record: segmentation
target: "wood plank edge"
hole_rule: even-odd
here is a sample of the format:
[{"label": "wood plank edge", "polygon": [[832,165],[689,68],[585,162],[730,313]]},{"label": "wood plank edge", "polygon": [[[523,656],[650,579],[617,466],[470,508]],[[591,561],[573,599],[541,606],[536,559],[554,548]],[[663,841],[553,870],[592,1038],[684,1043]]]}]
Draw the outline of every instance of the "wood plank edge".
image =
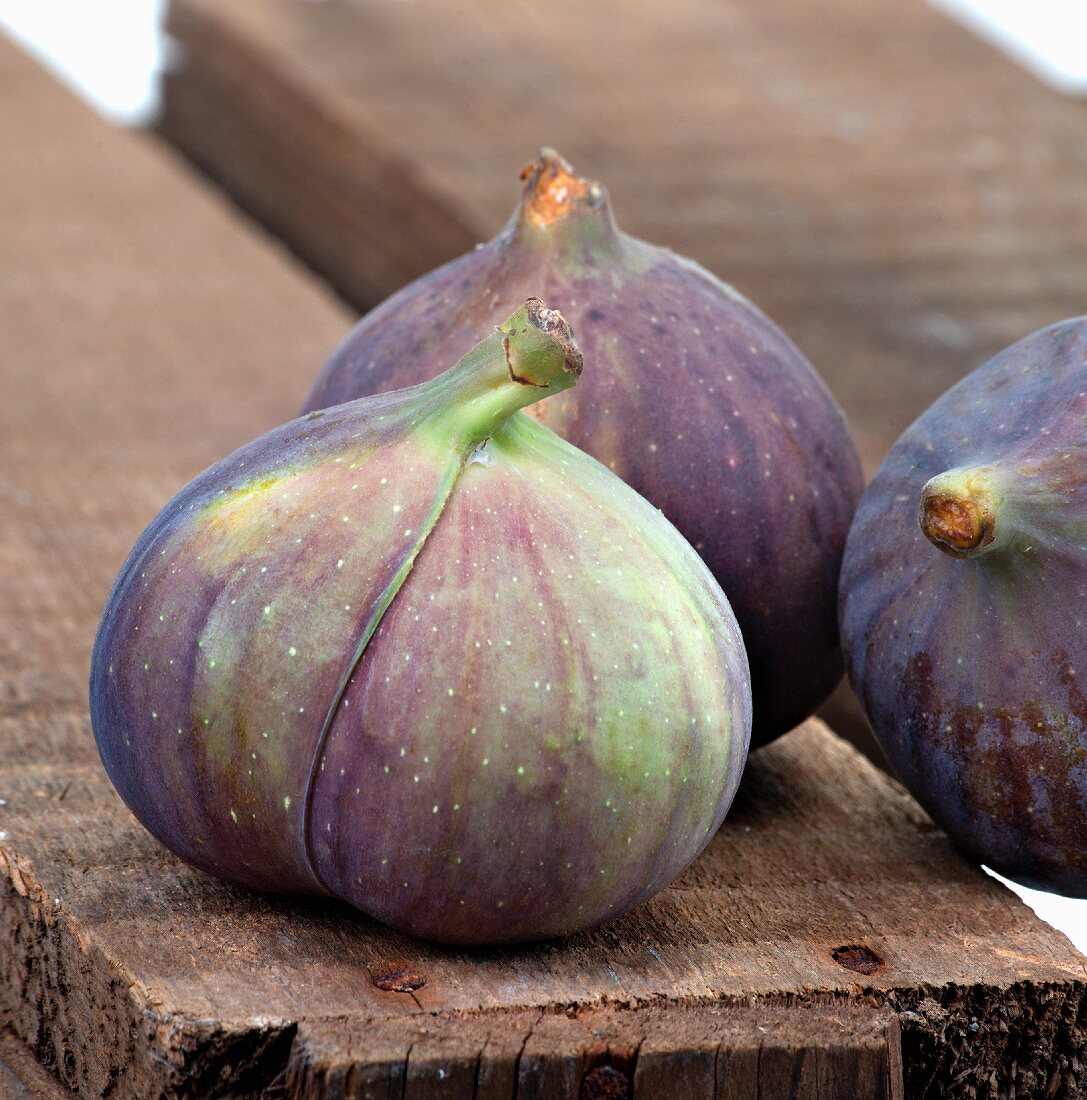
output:
[{"label": "wood plank edge", "polygon": [[882,1097],[897,1100],[903,1096],[898,1020],[889,1010],[855,1005],[758,1008],[718,1004],[689,1008],[676,1005],[620,1009],[601,1007],[531,1011],[435,1014],[373,1022],[361,1028],[358,1021],[303,1021],[287,1080],[288,1095],[308,1100],[336,1096],[462,1096],[469,1100],[547,1097],[565,1095],[668,1097],[746,1095],[738,1085],[792,1081],[797,1097]]},{"label": "wood plank edge", "polygon": [[[1061,1084],[1077,1082],[1083,1045],[1084,988],[1080,984],[1020,982],[1002,988],[946,986],[940,989],[857,990],[855,997],[826,995],[735,998],[697,1002],[655,1002],[631,1006],[600,1003],[552,1008],[423,1013],[408,1017],[301,1020],[287,1075],[289,1095],[311,1098],[340,1094],[339,1089],[388,1088],[411,1096],[410,1082],[435,1082],[457,1074],[497,1083],[480,1095],[511,1096],[504,1082],[518,1081],[517,1096],[548,1095],[572,1085],[597,1065],[612,1065],[634,1084],[674,1078],[678,1073],[723,1075],[766,1072],[768,1082],[786,1076],[885,1082],[886,1096],[917,1095],[978,1096],[1017,1091],[1059,1096]],[[699,1014],[771,1025],[756,1044],[739,1035],[713,1043],[711,1051],[690,1035],[661,1044],[661,1023],[699,1033]],[[797,1042],[807,1026],[812,1043]]]},{"label": "wood plank edge", "polygon": [[28,1047],[10,1028],[0,1028],[0,1100],[64,1100],[73,1096],[72,1092],[64,1086],[40,1064]]},{"label": "wood plank edge", "polygon": [[[228,21],[180,1],[170,5],[166,29],[177,45],[182,58],[166,72],[163,82],[163,107],[155,131],[181,153],[358,309],[369,308],[409,281],[468,250],[491,234],[476,224],[453,197],[387,146],[377,131],[325,95],[313,93],[229,27]],[[374,228],[396,224],[393,234]]]},{"label": "wood plank edge", "polygon": [[86,1095],[152,1096],[177,1094],[220,1095],[225,1087],[238,1096],[256,1095],[284,1076],[298,1026],[292,1021],[246,1021],[240,1024],[188,1019],[158,1011],[138,982],[78,929],[59,898],[48,897],[29,862],[0,847],[0,974],[0,1022],[25,1043],[34,1057],[66,1086]]},{"label": "wood plank edge", "polygon": [[[29,1046],[34,1055],[69,1087],[97,1095],[124,1081],[123,1095],[152,1095],[184,1089],[252,1095],[284,1085],[292,1095],[319,1096],[332,1075],[355,1079],[393,1072],[376,1039],[421,1028],[460,1030],[462,1040],[481,1030],[503,1034],[502,1043],[490,1040],[493,1055],[478,1060],[485,1079],[506,1080],[524,1068],[509,1055],[509,1032],[535,1011],[542,1022],[562,1013],[620,1020],[626,1033],[660,1014],[815,1011],[831,1015],[869,1006],[895,1013],[880,1058],[892,1076],[902,1070],[910,1095],[950,1084],[955,1066],[970,1065],[979,1085],[987,1078],[1002,1081],[1033,1079],[1048,1087],[1066,1077],[1075,1080],[1075,1054],[1084,1048],[1083,1023],[1087,982],[1024,982],[999,988],[983,986],[877,990],[858,987],[854,997],[784,995],[746,1000],[569,1006],[554,1011],[526,1010],[353,1018],[345,1024],[357,1035],[367,1028],[367,1054],[344,1062],[330,1060],[313,1038],[332,1025],[327,1021],[257,1020],[234,1022],[191,1020],[158,1012],[144,989],[80,931],[59,900],[47,896],[30,863],[0,849],[0,954],[4,969],[0,1018]],[[571,1072],[587,1054],[574,1043],[535,1063],[537,1076],[547,1080],[561,1063]],[[425,1079],[429,1072],[418,1054],[414,1068],[405,1050],[401,1070]],[[536,1022],[527,1029],[524,1044],[539,1030]],[[1030,1050],[1031,1065],[1015,1064]]]}]

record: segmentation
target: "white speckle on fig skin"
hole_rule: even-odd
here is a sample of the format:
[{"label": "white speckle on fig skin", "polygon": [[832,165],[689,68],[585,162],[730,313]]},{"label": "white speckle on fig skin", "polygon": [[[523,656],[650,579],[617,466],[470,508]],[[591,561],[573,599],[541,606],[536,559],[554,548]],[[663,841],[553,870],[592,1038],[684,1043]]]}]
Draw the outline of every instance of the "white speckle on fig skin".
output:
[{"label": "white speckle on fig skin", "polygon": [[[584,519],[567,529],[554,531],[555,523],[549,514],[517,531],[513,546],[488,556],[498,580],[488,583],[498,593],[495,626],[507,636],[496,644],[478,645],[479,635],[469,638],[457,616],[449,617],[448,595],[472,583],[471,576],[479,571],[457,565],[451,577],[451,564],[468,561],[467,547],[480,538],[490,540],[496,524],[513,528],[524,510],[488,490],[481,494],[483,507],[475,509],[471,543],[458,543],[457,552],[447,556],[428,540],[401,593],[381,623],[381,638],[366,649],[342,699],[323,755],[315,762],[314,806],[316,815],[337,813],[337,794],[342,783],[344,794],[355,792],[356,812],[365,830],[347,830],[335,827],[338,819],[331,816],[312,818],[315,851],[334,851],[353,836],[366,835],[369,842],[359,858],[371,861],[349,878],[354,867],[343,866],[332,875],[330,865],[322,864],[322,878],[339,878],[340,886],[352,881],[370,889],[377,867],[387,867],[388,877],[382,890],[399,880],[407,893],[399,904],[427,913],[418,903],[427,893],[426,855],[432,851],[434,860],[448,860],[451,853],[458,864],[463,860],[466,876],[485,876],[494,871],[492,860],[508,858],[481,848],[471,838],[488,825],[487,803],[493,796],[498,804],[509,803],[513,783],[520,796],[540,807],[540,813],[567,837],[585,803],[578,803],[586,784],[594,793],[599,789],[618,791],[610,815],[616,822],[597,823],[607,836],[614,832],[616,841],[627,852],[632,846],[626,840],[634,835],[641,841],[644,832],[626,828],[632,824],[630,813],[649,804],[641,793],[643,780],[659,774],[655,767],[634,772],[627,763],[641,741],[605,744],[609,735],[606,723],[586,741],[583,716],[587,705],[586,694],[619,691],[625,710],[631,709],[639,736],[647,738],[652,752],[667,752],[654,739],[669,740],[668,708],[685,706],[681,691],[691,690],[691,684],[677,685],[673,672],[661,687],[660,703],[651,692],[652,707],[634,705],[622,692],[639,682],[625,671],[616,689],[614,677],[589,678],[583,670],[590,641],[593,650],[608,652],[609,645],[617,659],[611,662],[626,671],[634,659],[640,660],[640,651],[661,655],[661,665],[669,668],[682,645],[692,644],[687,622],[682,630],[669,629],[675,606],[664,596],[645,621],[638,615],[625,620],[618,639],[610,608],[602,624],[597,610],[591,609],[592,639],[585,639],[583,628],[574,632],[573,638],[563,628],[576,619],[585,620],[585,604],[602,599],[595,592],[606,578],[607,599],[613,599],[613,589],[624,599],[630,585],[645,584],[652,591],[679,583],[682,600],[704,601],[698,605],[703,615],[713,601],[700,591],[694,597],[674,575],[694,567],[686,558],[675,563],[649,554],[648,571],[636,564],[637,557],[646,553],[646,532],[637,529],[639,525],[660,522],[643,513],[622,541],[626,544],[621,552],[607,538],[600,538],[600,506],[597,500],[583,501]],[[254,664],[244,669],[240,682],[255,689],[250,693],[260,702],[267,676],[294,675],[284,657],[288,638],[304,636],[287,632],[297,623],[300,612],[289,600],[305,592],[305,616],[327,628],[329,636],[304,635],[308,679],[301,677],[277,690],[262,711],[258,706],[248,727],[232,734],[242,742],[227,751],[245,751],[249,740],[258,735],[265,747],[258,775],[245,792],[245,798],[261,799],[278,784],[285,817],[291,818],[280,835],[288,837],[304,808],[303,792],[291,789],[297,777],[288,766],[294,747],[323,719],[319,685],[308,682],[327,664],[339,670],[343,663],[335,660],[344,628],[328,609],[368,607],[372,601],[364,587],[369,581],[355,540],[368,538],[367,524],[351,522],[349,538],[330,531],[327,519],[336,515],[329,507],[316,507],[308,521],[301,515],[266,524],[262,533],[274,532],[282,547],[298,546],[301,535],[287,545],[288,536],[295,533],[275,530],[280,524],[294,523],[302,526],[307,555],[319,558],[310,573],[301,551],[293,558],[285,552],[272,559],[276,569],[260,566],[263,552],[258,536],[246,552],[246,563],[233,572],[229,588],[201,607],[204,622],[199,635],[222,668],[214,677],[201,677],[189,695],[195,695],[198,708],[189,712],[213,716],[215,744],[228,744],[222,740],[228,733],[219,723],[223,709],[215,706],[217,694],[249,657],[235,647],[243,624],[247,629],[257,617],[258,610],[271,605],[266,601],[272,596],[276,605],[275,621],[259,625],[268,638],[266,652],[277,656],[266,669]],[[445,800],[430,801],[431,813],[426,815],[428,796],[464,793],[452,806],[459,815],[458,838],[450,850],[447,837],[434,846],[424,842],[424,858],[402,880],[400,876],[408,867],[403,862],[416,838],[417,823],[412,813],[396,816],[412,825],[403,838],[394,838],[391,845],[382,842],[383,818],[373,819],[369,798],[385,803],[379,810],[386,818],[389,798],[396,798],[395,792],[416,789],[414,800],[423,809],[424,818],[435,818],[435,824],[447,830],[451,821],[451,812],[441,813]],[[453,690],[432,674],[437,660],[429,638],[439,650],[459,649],[461,659],[437,663],[438,668],[466,667],[480,661],[480,673],[505,668],[513,674],[509,693],[501,705],[503,734],[474,724],[469,735],[489,754],[481,758],[477,751],[450,753],[448,746],[464,738],[464,713],[494,714],[495,686],[503,682],[484,675],[482,683],[492,685],[481,692],[479,679],[466,679],[464,694],[470,697],[462,705],[459,692],[455,709],[434,696]],[[730,794],[731,776],[737,754],[728,744],[725,760],[697,756],[713,746],[712,738],[720,734],[720,721],[697,742],[679,744],[678,760],[690,756],[702,761],[696,773],[711,780],[709,801],[704,790],[694,791],[683,811],[715,818],[720,803]],[[553,759],[523,758],[525,736],[515,736],[524,722],[524,668],[547,673],[549,725],[560,739]],[[577,571],[564,570],[562,585],[549,581],[545,615],[516,621],[517,610],[523,603],[509,587],[523,587],[527,577],[544,579],[555,574],[545,560],[536,556],[541,540],[536,535],[537,526],[548,532],[547,541],[556,543],[556,555],[577,563]],[[669,866],[675,869],[672,853],[678,850],[689,859],[691,838],[704,836],[704,829],[686,829],[681,821],[664,826],[664,835],[652,835],[640,851],[630,853],[631,866],[649,860],[653,869],[653,887],[667,877]],[[411,749],[415,759],[434,743],[444,744],[441,765],[410,773],[413,782],[405,784],[407,768],[392,773],[384,762],[389,755],[382,746],[381,738],[401,739],[406,723],[415,725]],[[611,913],[633,901],[623,870],[612,868],[599,887],[593,887],[593,903],[578,902],[577,912]],[[735,677],[717,641],[708,637],[697,644],[703,646],[697,663],[706,673],[696,682],[695,696],[701,703],[707,688],[702,685],[704,679],[712,686]],[[491,884],[492,891],[502,888],[494,908],[506,907],[504,920],[510,927],[525,919],[525,907],[532,899],[515,894],[516,876],[499,874]],[[547,868],[559,855],[533,847],[539,839],[531,834],[509,842],[517,857],[511,869]],[[247,818],[235,823],[240,835],[234,847],[249,851],[246,835],[268,834],[267,843],[273,847],[279,843],[276,823],[267,814],[252,816],[252,829]],[[193,559],[207,561],[208,575],[222,564],[214,559],[229,542],[224,538],[219,544],[207,537]],[[208,532],[229,527],[233,509],[246,507],[245,500],[228,499],[219,518],[207,525]],[[345,892],[349,899],[388,920],[381,910],[381,890],[372,905],[365,890]],[[471,908],[461,904],[466,896],[483,905],[477,878],[456,899],[458,910],[470,909],[465,916],[469,926],[474,918]],[[584,891],[586,871],[570,877],[571,894],[553,903],[556,909],[567,909],[579,890]],[[413,627],[426,631],[427,660],[412,661],[411,640],[419,641]],[[413,601],[425,609],[419,622],[415,613],[405,616],[398,613],[403,606],[411,607],[411,592],[427,591],[427,599]],[[560,484],[553,469],[529,488],[530,496]],[[571,503],[583,496],[580,485],[551,495]],[[491,476],[495,468],[474,462],[464,476]],[[564,593],[580,583],[588,589],[580,599],[564,603]],[[266,582],[276,587],[256,589],[256,577],[243,582],[238,579],[250,573],[258,574],[263,569]],[[269,859],[269,874],[290,878],[291,867],[283,868]],[[566,454],[558,465],[568,468],[562,477],[579,477],[581,470],[571,468]],[[441,730],[435,743],[420,739],[419,730]],[[727,701],[718,717],[732,713],[735,723],[736,705]],[[616,708],[613,699],[602,712],[605,723]],[[343,495],[329,491],[327,504],[334,507]],[[462,769],[460,780],[450,782],[449,767]],[[387,699],[398,696],[400,704],[393,712],[387,709]],[[350,743],[350,755],[337,757],[338,746]],[[376,777],[361,773],[357,761],[364,761]],[[552,629],[562,645],[547,646]],[[436,535],[453,523],[452,515],[439,525]],[[323,552],[312,556],[313,539],[319,541]],[[578,843],[596,844],[598,837],[578,838]],[[311,606],[315,599],[323,601],[319,616]],[[179,591],[184,586],[184,576],[171,581]],[[617,564],[623,555],[633,555],[636,561]],[[327,569],[330,561],[345,562],[334,571]],[[602,495],[615,496],[617,491],[610,485]],[[645,788],[645,794],[656,797],[657,787]],[[478,706],[476,711],[462,712],[462,706]],[[268,744],[269,729],[275,733],[274,744]],[[519,477],[531,478],[532,471],[521,471]],[[175,607],[150,601],[150,607]],[[455,512],[456,494],[447,507]],[[631,640],[630,630],[645,644]],[[236,614],[223,609],[237,605]],[[438,565],[426,571],[432,558]],[[527,743],[530,754],[534,749],[530,738]],[[284,485],[273,486],[282,495]],[[440,621],[443,625],[438,631],[432,629]],[[347,595],[351,603],[339,603]],[[255,493],[254,510],[260,501]],[[337,733],[343,731],[343,739],[337,740]]]},{"label": "white speckle on fig skin", "polygon": [[[406,640],[412,632],[402,633],[396,623],[411,624],[414,630],[422,629],[442,639],[441,646],[460,645],[462,652],[474,655],[470,661],[477,661],[485,654],[490,654],[504,662],[520,662],[521,643],[514,645],[511,637],[500,638],[496,647],[494,638],[476,636],[465,636],[465,632],[454,627],[436,632],[430,629],[435,623],[427,623],[414,608],[417,601],[411,599],[410,590],[419,579],[418,571],[428,555],[435,556],[430,544],[417,563],[416,569],[402,594],[405,598],[399,608],[395,604],[382,624],[382,644],[404,649],[403,641],[397,646],[396,639],[400,637]],[[367,691],[369,718],[366,725],[366,737],[371,737],[387,723],[383,720],[374,721],[374,706],[378,705],[374,693],[375,689],[394,690],[395,676],[388,689],[384,688],[389,682],[378,664],[371,668],[372,659],[381,655],[381,647],[375,647],[364,659],[343,702],[350,703],[354,694]],[[495,738],[493,734],[486,738],[492,748],[501,748],[502,765],[511,768],[509,774],[514,777],[531,798],[539,797],[535,794],[537,783],[549,783],[554,781],[546,778],[554,773],[554,763],[541,761],[540,780],[534,779],[534,770],[529,765],[529,761],[509,760],[510,745],[516,743],[508,738]],[[468,759],[463,760],[466,786],[462,789],[473,792],[468,808],[469,821],[477,821],[481,809],[478,782],[485,768],[488,774],[496,770],[490,767],[496,762],[494,751],[482,757],[477,757],[474,768],[468,767]],[[494,604],[501,604],[508,608],[516,608],[520,604],[507,602],[503,595],[503,586],[515,584],[512,578],[516,576],[518,585],[523,583],[525,575],[540,577],[547,575],[547,571],[535,564],[525,572],[519,567],[508,570],[502,577],[498,589],[490,591],[492,600],[495,590],[500,597]],[[438,591],[446,592],[450,584],[459,583],[455,577],[460,576],[463,580],[479,575],[479,569],[471,564],[471,555],[455,551],[450,554],[441,554],[442,558],[461,563],[462,573],[445,577]],[[374,867],[385,867],[395,876],[396,859],[406,858],[403,853],[396,855],[396,850],[402,848],[402,838],[394,843],[392,851],[375,838]],[[579,640],[585,633],[585,614],[580,607],[577,614],[569,617],[569,621],[578,623],[579,629],[575,636],[562,632],[555,654],[574,651],[580,644]],[[419,900],[427,896],[426,875],[422,874],[410,891],[403,902],[398,904],[419,912],[424,912],[425,902]],[[551,853],[541,852],[534,857],[528,844],[514,845],[511,850],[517,849],[521,863],[539,869],[542,862],[546,868]],[[446,793],[457,788],[441,777],[443,769],[448,770],[449,730],[441,737],[444,742],[443,761],[436,774],[434,790]],[[546,792],[546,805],[550,808],[549,812],[563,812],[570,796],[568,782],[560,782],[559,786],[566,797],[557,797],[551,792]],[[459,853],[451,857],[457,860],[463,859],[465,868],[470,865],[474,868],[473,875],[486,873],[482,870],[492,858],[484,852],[475,852],[470,860]],[[367,872],[361,867],[353,875],[346,866],[340,884],[353,883],[358,888],[371,881]],[[536,674],[526,681],[526,687],[531,686],[533,693],[540,692],[542,685],[549,696],[556,694],[554,679],[541,680]],[[625,798],[611,801],[608,811],[610,820],[620,823],[624,820],[623,814],[629,812],[623,809],[631,800]],[[496,700],[492,704],[505,722],[511,722],[518,711],[509,699],[500,702]],[[564,584],[568,586],[587,573],[592,573],[594,566],[584,569],[585,563],[576,555],[566,555],[579,563],[579,573],[564,572]],[[623,851],[631,853],[631,858],[637,858],[633,850],[638,847],[632,842],[628,844],[627,837],[638,837],[638,833],[628,828],[618,835],[616,843],[621,846]],[[592,643],[598,645],[607,645],[610,640],[611,627],[606,631],[600,631],[599,623],[591,621]],[[592,540],[585,527],[579,526],[569,534],[582,543],[601,543],[601,539]],[[655,769],[643,767],[637,773],[639,783],[650,782],[653,775],[665,776],[663,767],[658,773]],[[637,657],[645,647],[641,639],[630,637],[625,639],[629,653]],[[566,742],[569,746],[586,744],[584,730],[575,730],[568,733]],[[601,901],[602,912],[612,913],[624,905],[613,897]],[[478,739],[486,736],[477,722],[464,730],[463,736]],[[431,590],[423,607],[434,608],[426,614],[431,615],[440,611],[440,606],[436,602],[436,593]],[[684,633],[665,627],[661,635],[669,646],[677,644],[676,635]],[[435,800],[427,807],[430,811],[429,817],[440,820],[442,802]],[[486,502],[477,514],[488,514],[509,513],[509,508],[496,509]],[[676,837],[671,837],[661,850],[673,854],[680,846]],[[446,853],[445,858],[450,858],[447,839],[427,846]],[[550,545],[551,539],[540,539],[535,524],[527,524],[534,532],[533,540],[538,552],[541,544],[546,540]],[[463,905],[466,896],[472,899],[472,893],[456,897],[457,910],[463,911],[467,908],[471,914],[472,906]],[[352,784],[352,789],[376,791],[374,785],[369,781],[362,783],[356,782]],[[492,554],[489,559],[497,565],[509,557],[509,551]],[[624,584],[629,583],[620,577],[625,571],[622,567],[612,565],[612,571],[618,583]],[[469,523],[468,527],[476,529],[465,533],[474,540],[479,539],[478,523]],[[623,741],[625,754],[636,751],[637,742]],[[425,858],[420,862],[416,856],[412,870],[425,871]],[[385,771],[385,765],[379,764],[379,772],[386,783],[390,781],[389,773]],[[453,801],[453,812],[460,814],[464,799]],[[423,789],[423,777],[420,773],[418,785],[420,796],[425,799],[426,793]],[[443,698],[448,699],[449,685],[442,685],[439,689]],[[639,546],[639,537],[632,533],[632,538],[623,541]],[[327,752],[335,751],[335,734],[328,743]],[[663,716],[669,722],[662,722],[662,728],[667,729],[672,720],[666,712]],[[573,907],[575,912],[586,913],[584,903]],[[705,838],[705,827],[699,829],[697,835],[700,841]],[[536,638],[545,638],[549,635],[538,631],[530,636]],[[500,783],[509,781],[501,779],[502,771],[500,767],[495,777]],[[425,678],[419,682],[425,684],[426,670],[420,667],[419,675]],[[571,859],[565,859],[558,866],[576,863]],[[500,899],[509,909],[506,898],[494,899],[496,908]],[[595,681],[587,677],[586,682],[590,684],[601,682],[598,677]],[[562,696],[563,700],[571,698],[566,688]],[[430,708],[435,715],[443,713],[439,706],[438,709]],[[578,888],[577,883],[584,880],[574,879],[572,888]],[[622,553],[631,553],[629,544]],[[475,917],[469,917],[469,921],[478,918],[478,905]],[[418,695],[420,688],[416,685],[413,692]],[[448,570],[440,570],[436,575],[445,574]],[[434,586],[422,585],[422,591]],[[352,711],[344,707],[344,716]],[[671,777],[669,768],[668,782],[675,782]],[[495,883],[507,880],[497,877]],[[439,806],[438,813],[434,812],[433,806]],[[453,498],[452,507],[456,504],[457,497]],[[379,911],[377,915],[390,919]],[[627,707],[620,707],[616,709],[627,711]],[[611,661],[612,665],[618,665],[619,661]],[[596,619],[595,612],[589,619]],[[498,654],[510,654],[500,658]],[[560,706],[569,705],[563,701]],[[635,744],[635,751],[629,747]],[[330,873],[327,867],[323,873]],[[610,545],[611,540],[603,540]],[[554,616],[549,615],[546,622]],[[416,785],[413,777],[412,786]],[[435,659],[432,653],[430,660]],[[472,622],[478,628],[479,624]],[[509,614],[508,610],[502,614]]]}]

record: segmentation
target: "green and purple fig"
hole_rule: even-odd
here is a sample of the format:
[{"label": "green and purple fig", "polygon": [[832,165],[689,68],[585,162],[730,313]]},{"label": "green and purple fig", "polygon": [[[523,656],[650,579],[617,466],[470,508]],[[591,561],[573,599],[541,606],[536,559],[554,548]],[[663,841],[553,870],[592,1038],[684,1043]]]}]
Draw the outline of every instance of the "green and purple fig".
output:
[{"label": "green and purple fig", "polygon": [[510,942],[565,934],[613,917],[655,892],[693,860],[723,820],[740,778],[750,734],[750,684],[739,630],[724,595],[697,555],[661,515],[608,470],[518,410],[575,384],[582,358],[562,316],[531,299],[449,371],[425,385],[307,415],[266,434],[195,479],[152,522],[125,563],[106,607],[92,658],[91,705],[94,730],[108,774],[138,819],[178,856],[223,879],[267,890],[334,895],[400,930],[454,944]]},{"label": "green and purple fig", "polygon": [[554,152],[546,149],[524,173],[524,194],[511,220],[494,240],[409,285],[365,317],[327,364],[303,406],[307,411],[425,381],[466,352],[530,292],[562,303],[592,369],[578,388],[532,408],[532,415],[602,462],[663,511],[700,554],[724,589],[740,623],[751,664],[756,742],[766,742],[809,716],[834,688],[842,673],[836,610],[838,572],[848,527],[862,487],[859,459],[841,412],[826,387],[791,341],[758,309],[697,264],[618,231],[603,187],[582,179]]},{"label": "green and purple fig", "polygon": [[1007,349],[957,384],[901,436],[863,497],[847,543],[841,583],[841,622],[850,677],[895,772],[938,824],[971,856],[1023,884],[1087,897],[1087,320],[1079,318],[1041,330]]}]

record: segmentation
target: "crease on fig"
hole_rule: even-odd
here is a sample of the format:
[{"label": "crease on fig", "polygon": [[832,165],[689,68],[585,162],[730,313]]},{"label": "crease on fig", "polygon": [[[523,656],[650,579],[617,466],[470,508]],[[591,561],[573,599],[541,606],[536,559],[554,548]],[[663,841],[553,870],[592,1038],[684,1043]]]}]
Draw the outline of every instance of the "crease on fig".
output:
[{"label": "crease on fig", "polygon": [[95,734],[108,774],[141,823],[182,858],[228,881],[270,890],[335,895],[403,931],[449,943],[511,942],[572,932],[617,915],[664,885],[701,851],[728,810],[746,757],[750,728],[750,684],[740,632],[723,593],[696,554],[652,507],[600,465],[517,410],[578,381],[581,357],[563,318],[532,299],[446,373],[425,385],[311,414],[266,434],[199,476],[166,506],[133,548],[106,606],[92,658],[91,707]]},{"label": "crease on fig", "polygon": [[836,610],[837,580],[848,526],[862,487],[859,459],[841,411],[826,386],[784,333],[750,302],[697,264],[619,231],[604,186],[579,177],[557,153],[546,149],[525,169],[522,199],[504,229],[491,242],[417,280],[365,316],[325,366],[304,404],[305,411],[426,381],[474,344],[529,291],[562,303],[593,369],[579,387],[533,407],[530,414],[602,462],[660,509],[699,552],[728,595],[743,631],[751,662],[756,711],[754,740],[762,744],[808,717],[834,688],[842,673]]}]

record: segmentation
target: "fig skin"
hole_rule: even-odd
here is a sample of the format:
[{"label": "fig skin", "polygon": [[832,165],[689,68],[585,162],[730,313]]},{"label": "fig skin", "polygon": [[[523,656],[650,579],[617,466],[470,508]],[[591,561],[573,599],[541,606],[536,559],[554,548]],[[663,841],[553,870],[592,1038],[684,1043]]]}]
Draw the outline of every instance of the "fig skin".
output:
[{"label": "fig skin", "polygon": [[841,622],[849,675],[895,772],[936,822],[973,858],[1021,883],[1074,896],[1087,897],[1087,493],[1087,319],[1079,318],[1038,331],[1004,351],[956,385],[902,434],[862,498],[848,541],[842,573]]},{"label": "fig skin", "polygon": [[603,187],[577,177],[557,153],[545,149],[525,172],[521,205],[496,239],[409,285],[364,317],[328,362],[305,401],[305,411],[425,381],[470,347],[530,291],[561,303],[593,368],[575,390],[533,407],[531,415],[598,459],[664,512],[703,558],[725,591],[740,623],[751,665],[755,711],[754,744],[769,741],[809,716],[836,686],[842,672],[836,611],[838,573],[848,527],[862,487],[860,462],[843,416],[826,386],[783,332],[750,302],[695,263],[618,231]]},{"label": "fig skin", "polygon": [[192,481],[147,528],[122,570],[103,616],[92,662],[91,705],[95,735],[110,778],[141,822],[180,857],[228,881],[268,890],[335,895],[402,931],[450,943],[509,943],[572,932],[617,915],[663,886],[699,853],[728,811],[746,757],[750,726],[750,687],[742,641],[726,599],[696,554],[661,515],[606,469],[516,410],[575,382],[582,361],[562,317],[531,300],[449,372],[429,384],[302,417],[259,438]]}]

